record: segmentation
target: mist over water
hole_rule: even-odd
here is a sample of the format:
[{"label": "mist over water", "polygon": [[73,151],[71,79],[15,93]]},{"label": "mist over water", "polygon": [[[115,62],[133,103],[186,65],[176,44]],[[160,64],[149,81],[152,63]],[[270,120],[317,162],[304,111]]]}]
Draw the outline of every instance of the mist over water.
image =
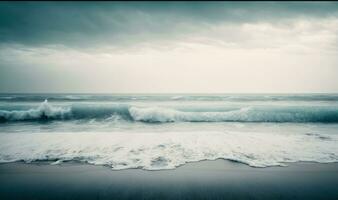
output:
[{"label": "mist over water", "polygon": [[242,162],[254,167],[283,166],[290,162],[303,161],[326,162],[338,162],[338,94],[296,94],[292,95],[250,94],[199,95],[183,94],[145,95],[51,94],[1,94],[0,99],[0,162],[47,160],[59,162],[71,160],[77,160],[94,164],[107,165],[115,169],[140,168],[152,170],[156,169],[171,169],[188,162],[204,160],[212,160],[220,158]]}]

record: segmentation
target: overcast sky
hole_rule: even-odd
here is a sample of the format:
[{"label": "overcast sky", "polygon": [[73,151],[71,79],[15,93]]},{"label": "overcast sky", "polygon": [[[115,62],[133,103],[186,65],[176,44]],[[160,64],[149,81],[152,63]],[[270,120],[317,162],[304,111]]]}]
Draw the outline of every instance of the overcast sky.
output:
[{"label": "overcast sky", "polygon": [[67,92],[148,93],[253,93],[338,92],[338,2],[280,2],[276,3],[270,2],[156,2],[94,2],[30,2],[0,2],[0,92]]}]

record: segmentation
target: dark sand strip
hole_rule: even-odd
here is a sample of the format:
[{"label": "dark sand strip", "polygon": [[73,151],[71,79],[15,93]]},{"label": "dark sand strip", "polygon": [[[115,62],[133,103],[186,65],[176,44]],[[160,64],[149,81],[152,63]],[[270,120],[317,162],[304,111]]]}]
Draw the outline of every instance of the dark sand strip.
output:
[{"label": "dark sand strip", "polygon": [[79,199],[83,200],[90,199],[191,199],[270,199],[323,199],[327,200],[338,199],[338,163],[327,164],[307,163],[294,163],[287,167],[253,168],[243,164],[221,160],[207,161],[187,164],[174,170],[148,171],[137,169],[114,171],[107,167],[73,163],[65,163],[60,165],[13,163],[0,165],[0,199],[4,200],[23,199]]}]

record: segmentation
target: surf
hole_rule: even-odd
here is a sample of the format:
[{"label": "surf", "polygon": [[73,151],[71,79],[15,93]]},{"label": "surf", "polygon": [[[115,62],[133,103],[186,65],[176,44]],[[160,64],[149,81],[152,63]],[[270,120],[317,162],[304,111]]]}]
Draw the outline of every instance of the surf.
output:
[{"label": "surf", "polygon": [[239,106],[229,105],[220,106],[208,105],[201,106],[197,105],[155,106],[147,105],[136,105],[129,103],[108,104],[85,103],[75,103],[68,105],[53,105],[46,100],[39,105],[26,109],[4,109],[4,106],[0,111],[0,122],[41,121],[73,120],[84,119],[93,120],[91,119],[102,120],[117,117],[125,121],[132,122],[155,123],[195,122],[264,122],[281,123],[285,122],[296,123],[338,123],[338,106],[307,106],[285,105],[270,105],[262,106],[256,105],[252,106],[246,105]]}]

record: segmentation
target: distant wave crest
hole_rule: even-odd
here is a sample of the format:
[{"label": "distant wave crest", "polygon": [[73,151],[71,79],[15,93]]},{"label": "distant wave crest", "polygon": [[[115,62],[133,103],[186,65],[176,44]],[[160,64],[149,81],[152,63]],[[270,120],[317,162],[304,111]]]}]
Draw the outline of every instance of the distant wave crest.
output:
[{"label": "distant wave crest", "polygon": [[331,102],[334,101],[338,101],[338,94],[301,94],[287,95],[269,94],[264,95],[242,94],[243,95],[237,94],[201,95],[192,95],[186,94],[176,95],[172,94],[160,95],[118,95],[100,94],[102,95],[94,94],[0,94],[0,102],[2,101],[6,102],[10,101],[21,102],[39,102],[48,99],[52,101],[71,102],[78,101],[76,102],[97,101],[121,102],[138,101],[203,101],[212,101],[235,102],[241,102],[264,101],[268,102],[273,101],[273,102],[284,101],[295,101],[299,102],[304,101],[312,101],[316,102],[321,101]]}]

